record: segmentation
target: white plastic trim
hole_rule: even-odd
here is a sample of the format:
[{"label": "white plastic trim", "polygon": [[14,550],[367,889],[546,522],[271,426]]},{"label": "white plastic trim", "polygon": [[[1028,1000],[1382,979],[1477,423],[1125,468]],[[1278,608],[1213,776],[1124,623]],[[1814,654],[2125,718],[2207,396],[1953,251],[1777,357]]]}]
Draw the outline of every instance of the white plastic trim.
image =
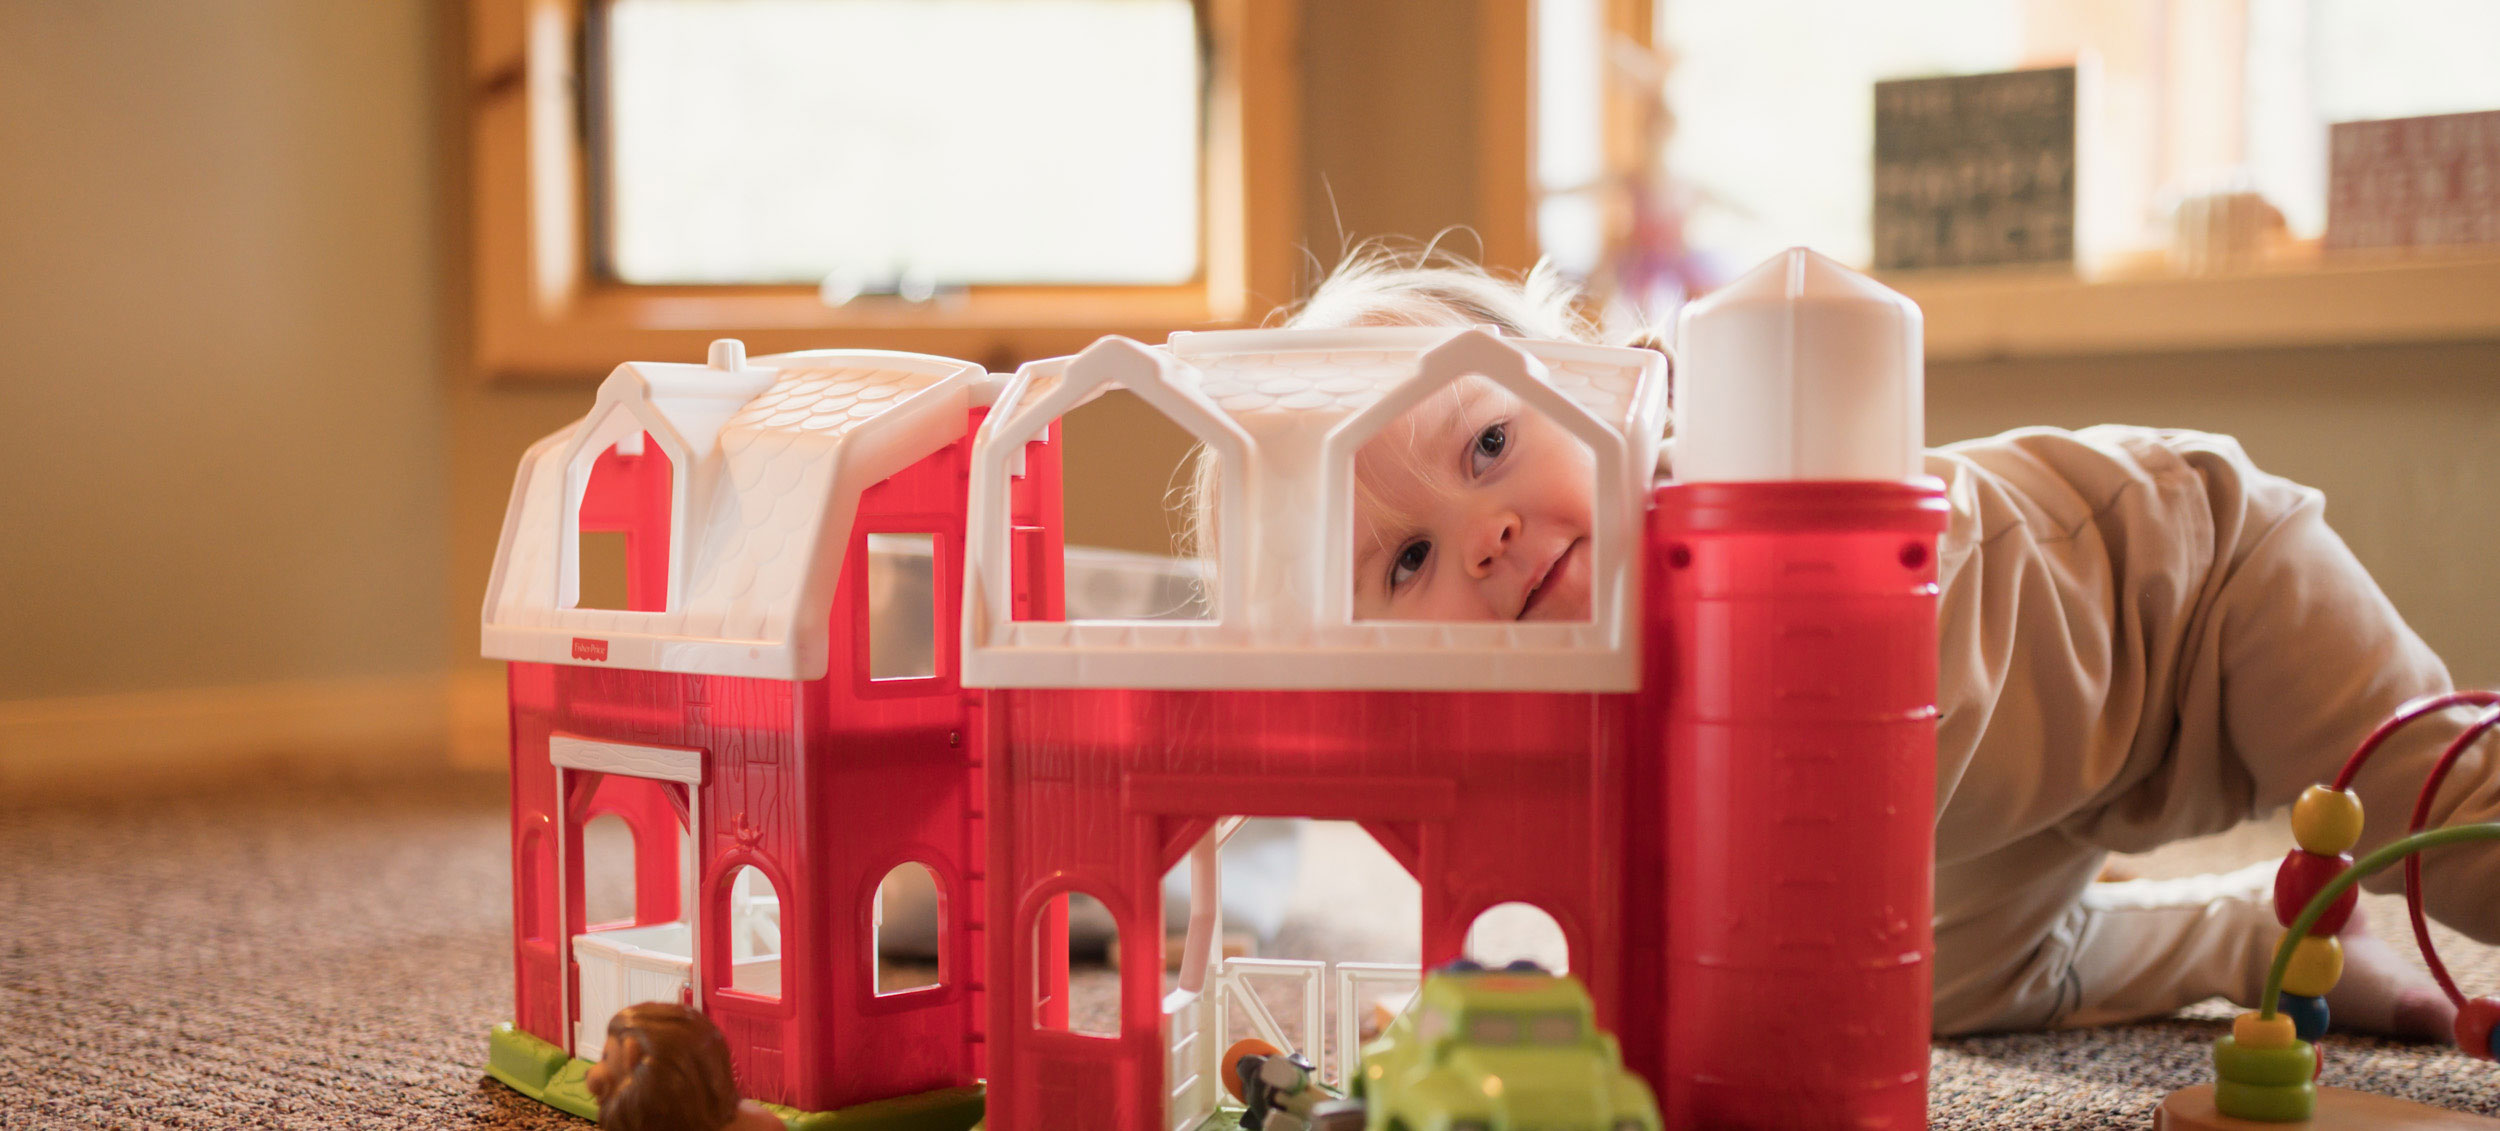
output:
[{"label": "white plastic trim", "polygon": [[1004,417],[990,416],[975,441],[966,551],[967,591],[963,622],[963,666],[969,682],[988,658],[982,645],[999,641],[1012,620],[1009,491],[1010,460],[1053,421],[1106,388],[1124,387],[1205,442],[1220,461],[1217,529],[1219,589],[1212,603],[1211,622],[1220,624],[1246,607],[1247,512],[1252,440],[1191,382],[1174,381],[1173,370],[1181,364],[1169,355],[1123,337],[1111,335],[1066,362],[1057,385],[1029,404],[1020,404],[1040,367],[1028,365],[1001,396],[1001,403],[1015,407]]},{"label": "white plastic trim", "polygon": [[[1166,398],[1196,408],[1203,401],[1247,441],[1247,477],[1227,466],[1218,522],[1223,582],[1215,622],[1019,622],[1010,617],[1005,467],[1013,469],[1049,419],[1109,387],[1101,374],[1081,374],[1083,356],[1029,363],[1000,396],[1001,409],[975,444],[962,656],[967,687],[1124,687],[1166,689],[1297,689],[1623,691],[1637,688],[1639,601],[1633,556],[1666,419],[1667,359],[1658,351],[1501,337],[1458,326],[1177,333],[1165,351],[1121,342],[1131,379],[1173,386]],[[1359,622],[1351,620],[1351,560],[1349,531],[1329,529],[1351,504],[1351,457],[1361,435],[1459,375],[1486,372],[1590,445],[1599,482],[1593,538],[1593,603],[1615,611],[1578,624]],[[1440,357],[1427,374],[1425,358],[1464,339],[1467,343]],[[1286,407],[1287,396],[1316,402]]]},{"label": "white plastic trim", "polygon": [[557,735],[549,738],[549,757],[552,764],[561,767],[700,785],[704,778],[703,753],[700,749],[643,745]]},{"label": "white plastic trim", "polygon": [[702,527],[687,514],[696,462],[688,444],[669,421],[648,409],[648,402],[638,399],[611,400],[606,387],[630,375],[632,366],[621,366],[603,387],[599,404],[575,433],[561,460],[564,477],[560,540],[557,549],[557,604],[564,609],[579,606],[579,571],[580,511],[595,463],[612,446],[637,455],[642,435],[650,434],[671,464],[670,548],[664,609],[677,609],[682,605],[686,533]]},{"label": "white plastic trim", "polygon": [[[1601,683],[1637,660],[1631,626],[1639,623],[1638,591],[1630,582],[1639,507],[1629,492],[1631,459],[1623,434],[1549,386],[1545,364],[1510,342],[1478,330],[1457,335],[1425,355],[1417,373],[1365,409],[1340,422],[1325,438],[1321,449],[1326,507],[1320,523],[1327,576],[1320,589],[1323,625],[1353,629],[1353,468],[1357,451],[1391,422],[1447,385],[1467,375],[1481,376],[1508,390],[1588,446],[1596,465],[1592,522],[1593,602],[1589,622],[1564,625],[1497,624],[1472,626],[1490,643],[1502,648],[1531,647],[1536,637],[1560,630],[1564,655],[1552,659],[1575,673],[1559,677]],[[1461,627],[1434,623],[1432,632]]]},{"label": "white plastic trim", "polygon": [[999,647],[989,649],[976,673],[968,654],[966,685],[993,687],[1096,687],[1172,690],[1484,690],[1617,692],[1639,690],[1637,657],[1590,650],[1591,625],[1457,625],[1363,626],[1383,641],[1367,647],[1343,637],[1292,647],[1249,646],[1230,639],[1191,646],[1183,641],[1092,642],[1079,635],[1069,644],[1028,643],[1021,629],[1045,627],[1040,622],[1015,622]]},{"label": "white plastic trim", "polygon": [[1191,876],[1190,907],[1178,980],[1179,989],[1194,994],[1204,992],[1209,961],[1215,956],[1221,932],[1221,870],[1218,858],[1218,839],[1215,830],[1211,829],[1190,852]]}]

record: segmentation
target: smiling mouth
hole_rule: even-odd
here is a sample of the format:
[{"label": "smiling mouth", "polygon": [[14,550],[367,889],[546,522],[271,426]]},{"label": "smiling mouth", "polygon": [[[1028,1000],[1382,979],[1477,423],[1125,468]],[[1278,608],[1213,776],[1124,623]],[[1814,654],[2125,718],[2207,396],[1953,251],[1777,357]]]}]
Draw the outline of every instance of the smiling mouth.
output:
[{"label": "smiling mouth", "polygon": [[1579,551],[1586,539],[1575,539],[1549,562],[1528,590],[1515,620],[1527,618],[1545,596],[1549,582],[1553,581],[1573,554]]}]

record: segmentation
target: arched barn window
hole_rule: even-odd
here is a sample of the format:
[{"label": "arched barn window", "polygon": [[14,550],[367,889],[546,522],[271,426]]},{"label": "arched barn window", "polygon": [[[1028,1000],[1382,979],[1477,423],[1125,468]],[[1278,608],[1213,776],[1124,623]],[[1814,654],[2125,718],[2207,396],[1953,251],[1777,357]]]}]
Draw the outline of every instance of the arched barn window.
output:
[{"label": "arched barn window", "polygon": [[874,915],[875,946],[870,949],[876,995],[884,996],[936,988],[946,980],[944,932],[947,898],[929,867],[908,860],[889,871],[878,887]]},{"label": "arched barn window", "polygon": [[[1036,957],[1036,1027],[1060,1030],[1089,1037],[1116,1038],[1121,1034],[1121,978],[1117,956],[1125,955],[1116,920],[1099,898],[1082,892],[1068,892],[1051,898],[1036,917],[1033,952]],[[1054,1009],[1047,996],[1058,979],[1053,974],[1065,974],[1065,1023],[1053,1022]],[[1065,922],[1067,946],[1063,951],[1051,936],[1056,925]]]},{"label": "arched barn window", "polygon": [[774,1000],[781,996],[782,964],[781,902],[776,888],[761,870],[748,864],[738,867],[729,886],[729,940],[731,973],[727,989]]},{"label": "arched barn window", "polygon": [[1531,904],[1516,901],[1498,904],[1483,911],[1469,926],[1464,952],[1466,957],[1493,968],[1518,960],[1532,961],[1557,974],[1569,972],[1569,951],[1566,937],[1558,923],[1550,914]]}]

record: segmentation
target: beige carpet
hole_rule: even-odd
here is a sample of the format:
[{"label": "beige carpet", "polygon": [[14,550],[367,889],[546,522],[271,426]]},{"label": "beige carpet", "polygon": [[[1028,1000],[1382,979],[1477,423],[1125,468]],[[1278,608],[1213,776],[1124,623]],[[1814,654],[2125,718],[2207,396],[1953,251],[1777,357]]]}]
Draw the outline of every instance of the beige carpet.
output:
[{"label": "beige carpet", "polygon": [[[583,1127],[483,1078],[484,1031],[509,1012],[507,841],[500,782],[467,778],[344,787],[282,783],[146,802],[0,808],[0,1128],[576,1128]],[[2148,1110],[2170,1089],[2199,1079],[2222,1009],[2212,1005],[2179,1019],[2105,1030],[1939,1042],[1931,1112],[1937,1127],[2146,1127]],[[2500,1114],[2500,1068],[2449,1051],[2340,1037],[2329,1047],[2327,1082]],[[1272,952],[1315,956],[1382,943],[1337,895],[1324,892],[1289,922]],[[2155,874],[2227,867],[2274,851],[2269,828],[2229,840],[2177,847],[2146,862]],[[2468,990],[2500,992],[2500,963],[2491,951],[2442,939]],[[2378,925],[2401,925],[2401,907],[2378,907]]]}]

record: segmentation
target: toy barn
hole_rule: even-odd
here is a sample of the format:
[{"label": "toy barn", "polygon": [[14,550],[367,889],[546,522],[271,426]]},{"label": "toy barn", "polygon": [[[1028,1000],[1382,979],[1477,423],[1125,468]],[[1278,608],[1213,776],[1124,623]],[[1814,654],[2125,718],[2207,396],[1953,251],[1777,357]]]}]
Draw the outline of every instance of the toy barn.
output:
[{"label": "toy barn", "polygon": [[[748,360],[724,341],[705,366],[628,364],[607,379],[589,416],[529,450],[516,487],[485,612],[487,654],[511,662],[517,1016],[494,1042],[495,1075],[565,1107],[612,1011],[635,1000],[688,1000],[721,1023],[745,1092],[794,1116],[879,1105],[961,1127],[980,1109],[993,1131],[1189,1131],[1218,1112],[1223,1038],[1241,1012],[1261,1032],[1283,1035],[1219,952],[1217,843],[1245,817],[1356,821],[1419,883],[1423,963],[1455,959],[1484,911],[1518,902],[1549,914],[1626,1065],[1656,1085],[1669,1127],[1849,1110],[1866,1126],[1922,1126],[1927,1055],[1927,811],[1932,799],[1934,543],[1943,504],[1909,469],[1852,483],[1668,483],[1658,476],[1669,389],[1661,353],[1414,328],[1177,333],[1161,348],[1115,338],[997,379],[961,362],[902,354],[826,352]],[[1593,459],[1592,615],[1577,623],[1367,621],[1352,610],[1353,453],[1395,418],[1459,380],[1491,382],[1586,446]],[[1079,621],[1062,616],[1056,421],[1113,388],[1130,391],[1202,440],[1213,464],[1212,575],[1201,620]],[[869,633],[871,539],[927,538],[937,643],[913,672],[879,669]],[[916,863],[935,879],[943,940],[936,986],[880,993],[875,893],[890,871]],[[1327,1080],[1351,1076],[1353,996],[1414,971],[1308,962],[1301,1034]],[[1107,909],[1119,939],[1116,1022],[1090,1033],[1070,1019],[1067,915],[1079,895]],[[585,922],[581,827],[606,812],[632,827],[637,898],[630,921]],[[590,535],[619,531],[629,568],[622,608],[585,608],[580,576]],[[1177,979],[1166,982],[1164,876],[1182,866],[1196,879]],[[1853,1036],[1846,1053],[1800,1059],[1839,1024]]]},{"label": "toy barn", "polygon": [[[739,1077],[751,1094],[807,1112],[905,1096],[977,1111],[981,1006],[970,924],[947,937],[937,985],[881,993],[873,957],[876,890],[895,867],[924,866],[952,908],[980,907],[978,782],[965,698],[953,677],[952,607],[940,602],[935,663],[879,680],[866,631],[871,540],[920,538],[946,580],[960,572],[968,441],[990,387],[976,365],[877,352],[781,358],[777,368],[748,366],[734,343],[723,343],[705,365],[626,365],[615,371],[582,422],[530,448],[516,487],[486,613],[486,650],[511,662],[516,1028],[558,1049],[596,1051],[611,1013],[638,1000],[698,1001],[731,1038]],[[583,827],[612,812],[632,830],[634,913],[626,922],[586,922]],[[627,567],[622,608],[581,607],[582,547],[599,533],[620,533]],[[1029,483],[1051,478],[1047,447],[1026,468]],[[1021,514],[1028,530],[1054,529],[1052,515]]]}]

